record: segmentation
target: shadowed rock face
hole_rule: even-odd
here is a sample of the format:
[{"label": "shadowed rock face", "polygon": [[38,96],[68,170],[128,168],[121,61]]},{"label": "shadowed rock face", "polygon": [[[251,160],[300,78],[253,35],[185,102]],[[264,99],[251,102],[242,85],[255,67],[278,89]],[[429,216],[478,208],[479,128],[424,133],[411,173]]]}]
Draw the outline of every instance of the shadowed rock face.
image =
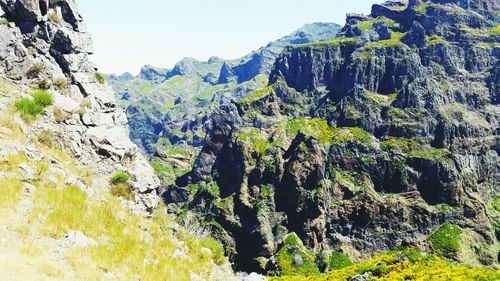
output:
[{"label": "shadowed rock face", "polygon": [[56,106],[62,110],[60,114],[68,118],[57,121],[52,113],[44,115],[35,125],[34,131],[47,130],[58,136],[66,152],[74,154],[83,165],[97,169],[104,177],[117,170],[126,171],[132,176],[132,184],[137,195],[137,206],[142,209],[152,209],[158,204],[156,189],[159,185],[159,181],[149,163],[140,153],[137,146],[130,142],[126,116],[122,109],[116,108],[112,90],[107,84],[99,82],[96,78],[96,67],[88,58],[93,52],[92,42],[81,17],[73,0],[52,0],[48,1],[28,0],[0,0],[3,17],[10,22],[6,25],[0,25],[0,73],[8,79],[16,80],[19,85],[25,85],[27,89],[42,81],[64,80],[70,83],[62,89],[50,88]]},{"label": "shadowed rock face", "polygon": [[[285,234],[295,232],[309,248],[319,252],[345,246],[361,255],[407,245],[427,247],[426,236],[443,223],[451,222],[475,234],[485,250],[473,258],[484,264],[497,265],[495,248],[500,234],[486,206],[500,191],[499,156],[499,51],[500,35],[495,31],[499,23],[495,13],[461,8],[454,4],[421,4],[411,1],[410,7],[395,3],[381,5],[372,16],[350,15],[337,41],[287,47],[277,59],[270,76],[270,88],[255,94],[254,98],[221,107],[208,121],[206,142],[192,172],[178,179],[176,188],[190,184],[191,192],[186,204],[208,222],[215,221],[219,226],[213,232],[226,242],[228,252],[234,256],[237,268],[248,270],[273,270],[275,263],[274,256]],[[219,190],[213,189],[209,192],[203,186],[214,181],[220,184]],[[217,179],[229,174],[232,180],[221,184]],[[401,18],[401,13],[411,13],[412,18]]]}]

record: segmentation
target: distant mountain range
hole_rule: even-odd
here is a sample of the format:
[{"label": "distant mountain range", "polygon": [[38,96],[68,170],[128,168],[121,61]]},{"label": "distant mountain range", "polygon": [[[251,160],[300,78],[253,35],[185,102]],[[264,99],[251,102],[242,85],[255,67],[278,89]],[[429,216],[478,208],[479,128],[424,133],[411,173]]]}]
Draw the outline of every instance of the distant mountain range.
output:
[{"label": "distant mountain range", "polygon": [[109,75],[108,80],[114,89],[120,106],[126,109],[131,129],[131,136],[135,143],[142,146],[149,154],[160,153],[157,148],[166,143],[175,144],[181,142],[195,146],[201,146],[203,142],[203,121],[206,114],[214,104],[227,100],[243,97],[254,90],[267,85],[267,80],[276,58],[287,45],[329,40],[335,37],[342,26],[332,23],[314,23],[305,25],[291,34],[272,42],[249,54],[239,59],[229,60],[213,57],[206,61],[199,61],[192,58],[185,58],[175,65],[174,69],[169,69],[145,65],[137,76],[126,73],[119,75]]}]

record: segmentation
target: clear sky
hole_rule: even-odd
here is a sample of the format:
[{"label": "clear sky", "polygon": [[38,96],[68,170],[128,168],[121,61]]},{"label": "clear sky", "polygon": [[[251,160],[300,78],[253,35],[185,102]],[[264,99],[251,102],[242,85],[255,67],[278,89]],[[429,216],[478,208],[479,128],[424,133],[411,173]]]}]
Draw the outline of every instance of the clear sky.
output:
[{"label": "clear sky", "polygon": [[344,25],[346,13],[352,12],[368,14],[373,3],[383,2],[379,0],[238,0],[76,0],[94,40],[95,54],[92,59],[96,62],[102,73],[119,73],[126,72],[137,73],[142,65],[148,64],[170,68],[184,57],[191,57],[201,60],[206,60],[213,55],[227,59],[238,58],[272,41],[290,33],[307,23],[320,22],[334,22]]}]

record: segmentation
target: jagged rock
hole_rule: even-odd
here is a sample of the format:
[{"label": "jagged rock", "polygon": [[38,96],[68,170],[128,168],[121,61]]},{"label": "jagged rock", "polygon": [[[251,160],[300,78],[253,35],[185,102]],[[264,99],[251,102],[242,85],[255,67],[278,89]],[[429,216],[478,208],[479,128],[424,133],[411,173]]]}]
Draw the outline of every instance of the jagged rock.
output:
[{"label": "jagged rock", "polygon": [[220,71],[218,83],[221,84],[229,83],[230,82],[235,78],[235,74],[233,69],[232,68],[228,63],[224,63]]},{"label": "jagged rock", "polygon": [[409,46],[413,46],[422,47],[425,45],[426,41],[426,37],[425,30],[419,22],[415,21],[414,21],[412,26],[410,30],[402,37],[401,41],[407,45]]},{"label": "jagged rock", "polygon": [[[96,68],[89,58],[93,51],[91,38],[86,32],[84,23],[73,0],[43,0],[39,1],[23,0],[1,0],[0,5],[8,20],[15,22],[15,25],[0,25],[0,68],[7,77],[29,86],[37,79],[52,79],[56,77],[66,77],[71,83],[70,88],[62,93],[51,90],[54,98],[54,105],[68,113],[68,117],[61,122],[54,122],[52,113],[43,117],[43,122],[39,122],[32,131],[48,130],[57,134],[57,143],[70,150],[77,156],[81,164],[90,166],[106,177],[118,170],[127,170],[132,178],[131,184],[140,209],[153,209],[159,201],[155,190],[160,185],[155,173],[137,147],[130,141],[126,116],[123,110],[116,107],[112,89],[106,83],[99,83],[96,78]],[[46,14],[50,11],[58,14],[60,22],[50,22]],[[26,73],[34,66],[41,68],[33,77],[27,77]],[[87,192],[89,188],[77,180],[74,184]],[[81,117],[77,114],[71,114],[81,109],[85,111]],[[37,52],[31,52],[27,50],[32,48]],[[32,130],[28,127],[25,131]]]},{"label": "jagged rock", "polygon": [[8,17],[17,22],[38,22],[42,20],[42,13],[40,8],[40,4],[38,0],[1,0],[0,5],[5,12],[7,13]]},{"label": "jagged rock", "polygon": [[372,7],[371,15],[373,18],[382,17],[386,17],[397,21],[406,24],[413,22],[415,16],[416,8],[421,5],[421,0],[389,0],[382,4],[374,4]]},{"label": "jagged rock", "polygon": [[159,68],[156,68],[150,65],[149,65],[142,67],[140,72],[138,76],[144,79],[154,81],[161,81],[165,80],[168,74],[168,70]]},{"label": "jagged rock", "polygon": [[92,41],[89,34],[76,32],[65,28],[57,30],[52,40],[51,48],[61,54],[76,54],[81,53],[92,54],[93,50]]},{"label": "jagged rock", "polygon": [[162,194],[162,197],[166,203],[178,203],[185,202],[188,200],[189,196],[190,193],[188,189],[173,185],[168,187],[166,191]]}]

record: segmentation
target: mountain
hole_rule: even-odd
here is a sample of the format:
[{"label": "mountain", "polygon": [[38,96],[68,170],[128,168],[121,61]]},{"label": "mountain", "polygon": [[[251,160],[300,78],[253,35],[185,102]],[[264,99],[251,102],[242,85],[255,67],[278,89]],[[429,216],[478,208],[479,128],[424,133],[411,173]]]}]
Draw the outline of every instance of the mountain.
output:
[{"label": "mountain", "polygon": [[148,153],[155,154],[158,138],[166,138],[173,144],[178,143],[180,139],[198,147],[203,143],[203,133],[197,131],[195,127],[201,127],[201,120],[211,105],[223,99],[236,97],[240,98],[250,92],[267,84],[267,77],[270,73],[274,60],[287,45],[332,39],[340,29],[339,25],[328,23],[316,23],[306,25],[289,35],[273,42],[239,59],[230,61],[214,57],[204,63],[191,58],[185,58],[181,61],[171,70],[159,68],[148,65],[143,67],[137,77],[110,75],[109,81],[117,94],[120,106],[126,108],[132,128],[132,138],[142,145]]},{"label": "mountain", "polygon": [[[222,241],[237,269],[281,275],[317,275],[321,271],[348,266],[350,262],[402,247],[414,248],[419,253],[434,253],[448,259],[494,268],[499,266],[500,212],[499,134],[500,128],[500,15],[497,1],[411,0],[407,1],[390,1],[373,7],[370,16],[350,14],[339,35],[332,40],[294,45],[285,48],[277,58],[269,77],[268,85],[237,100],[220,105],[206,120],[206,140],[190,172],[176,179],[176,183],[167,187],[162,194],[169,210],[179,213],[191,211],[212,228],[212,233]],[[359,277],[350,266],[343,280],[368,280],[372,277],[387,277],[389,266],[404,266],[405,261],[423,260],[407,253],[391,256],[360,268]],[[240,78],[238,67],[225,65],[224,76]],[[464,276],[469,281],[479,277]],[[492,272],[491,281],[499,275]]]},{"label": "mountain", "polygon": [[125,112],[116,105],[112,90],[88,57],[93,53],[92,42],[73,0],[0,0],[0,160],[0,275],[3,280],[172,280],[200,279],[205,280],[236,279],[219,243],[207,236],[200,224],[190,223],[186,227],[176,222],[160,207],[157,192],[160,182],[148,160],[130,139]]},{"label": "mountain", "polygon": [[115,91],[120,107],[125,108],[131,130],[131,138],[137,144],[143,147],[146,152],[156,156],[153,165],[165,184],[173,183],[175,178],[189,171],[205,139],[204,126],[212,109],[218,104],[245,97],[249,93],[266,85],[275,59],[286,45],[333,39],[340,29],[340,25],[329,23],[315,23],[306,25],[291,34],[273,42],[239,59],[229,61],[214,57],[203,63],[192,58],[184,58],[171,70],[145,65],[136,77],[125,74],[119,76],[111,75],[107,78]]}]

